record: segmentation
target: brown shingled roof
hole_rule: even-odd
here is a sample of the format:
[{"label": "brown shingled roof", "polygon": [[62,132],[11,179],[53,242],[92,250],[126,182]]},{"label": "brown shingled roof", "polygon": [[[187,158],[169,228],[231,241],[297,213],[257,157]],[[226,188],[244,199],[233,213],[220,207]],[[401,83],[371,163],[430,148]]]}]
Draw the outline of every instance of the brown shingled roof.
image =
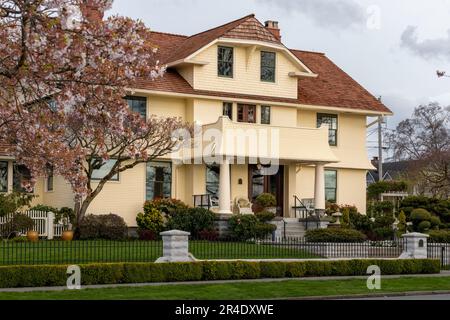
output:
[{"label": "brown shingled roof", "polygon": [[177,48],[165,61],[167,63],[173,62],[185,58],[213,41],[221,37],[266,41],[277,43],[279,42],[272,33],[265,29],[263,25],[252,14],[233,21],[215,28],[199,33],[184,39]]},{"label": "brown shingled roof", "polygon": [[330,106],[354,109],[359,109],[391,113],[391,111],[350,76],[336,65],[322,53],[294,50],[290,50],[315,73],[318,74],[318,78],[305,78],[299,79],[298,101],[303,104],[315,105]]},{"label": "brown shingled roof", "polygon": [[[298,98],[294,99],[220,92],[215,91],[197,90],[191,87],[189,83],[173,69],[169,69],[164,77],[153,81],[141,80],[136,89],[142,89],[187,94],[267,101],[268,102],[280,102],[343,108],[348,109],[373,111],[391,114],[390,110],[322,53],[294,50],[289,50],[319,77],[315,78],[301,78],[298,82]],[[264,33],[265,28],[252,14],[218,27],[189,37],[185,36],[158,32],[153,32],[151,40],[159,47],[158,58],[163,63],[171,62],[185,58],[209,43],[221,37],[237,38],[251,40],[256,40],[281,43],[268,31]]]},{"label": "brown shingled roof", "polygon": [[7,156],[10,154],[7,151],[7,149],[8,145],[3,142],[0,142],[0,156]]}]

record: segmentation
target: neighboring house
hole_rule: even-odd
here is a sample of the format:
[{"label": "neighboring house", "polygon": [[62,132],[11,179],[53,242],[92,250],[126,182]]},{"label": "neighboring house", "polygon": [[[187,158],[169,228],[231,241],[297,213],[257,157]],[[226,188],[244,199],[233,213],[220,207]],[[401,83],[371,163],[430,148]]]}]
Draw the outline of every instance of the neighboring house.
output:
[{"label": "neighboring house", "polygon": [[[417,162],[412,160],[405,160],[403,161],[389,162],[383,163],[383,181],[404,181],[408,183],[408,193],[412,195],[422,195],[433,196],[432,192],[424,185],[418,180],[414,171],[417,165]],[[367,174],[367,183],[368,187],[371,184],[379,181],[378,162],[378,157],[374,157],[372,161],[373,166],[378,169],[373,170],[369,170]]]},{"label": "neighboring house", "polygon": [[[243,164],[208,166],[203,163],[175,165],[169,157],[141,165],[118,176],[107,184],[88,210],[93,213],[116,213],[124,217],[129,226],[134,226],[136,213],[140,211],[144,202],[158,197],[172,197],[193,205],[195,195],[218,194],[219,213],[228,214],[233,210],[230,202],[241,197],[252,199],[264,192],[271,192],[277,197],[279,216],[294,217],[294,197],[314,199],[316,209],[325,210],[325,200],[357,206],[363,214],[366,209],[366,173],[373,168],[366,153],[366,125],[368,116],[391,115],[391,111],[321,53],[289,49],[282,43],[277,21],[268,21],[264,26],[252,14],[238,20],[192,36],[153,32],[153,41],[159,48],[159,60],[169,67],[164,77],[153,81],[142,80],[127,98],[131,107],[143,115],[177,116],[187,121],[203,125],[203,129],[214,128],[222,132],[231,129],[277,130],[280,138],[279,151],[280,168],[276,174],[269,176],[262,175],[263,166],[247,161]],[[37,202],[57,207],[73,205],[73,197],[69,184],[59,177],[38,180],[34,191],[39,197]],[[0,191],[8,192],[12,190],[15,177],[12,159],[0,152]],[[232,157],[237,155],[235,151],[222,148],[220,153]],[[240,155],[248,160],[255,155],[246,149]],[[96,173],[101,178],[102,169]]]}]

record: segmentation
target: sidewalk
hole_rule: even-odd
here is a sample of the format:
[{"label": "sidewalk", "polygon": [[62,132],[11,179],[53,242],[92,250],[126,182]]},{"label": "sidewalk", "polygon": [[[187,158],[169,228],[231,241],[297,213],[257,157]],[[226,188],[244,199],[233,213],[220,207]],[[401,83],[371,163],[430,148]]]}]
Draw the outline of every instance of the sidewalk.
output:
[{"label": "sidewalk", "polygon": [[[230,283],[260,282],[274,282],[297,281],[317,281],[338,280],[367,279],[367,276],[344,276],[342,277],[315,277],[293,278],[276,278],[266,279],[244,280],[203,281],[181,282],[146,283],[134,284],[122,284],[100,285],[92,285],[82,286],[82,289],[100,289],[109,288],[132,287],[166,286],[187,285],[223,284]],[[4,289],[0,288],[0,292],[31,292],[54,291],[62,291],[67,290],[67,287],[40,287],[36,288],[6,288]],[[381,277],[385,279],[407,278],[450,277],[450,271],[442,271],[438,274],[418,275],[386,275]]]}]

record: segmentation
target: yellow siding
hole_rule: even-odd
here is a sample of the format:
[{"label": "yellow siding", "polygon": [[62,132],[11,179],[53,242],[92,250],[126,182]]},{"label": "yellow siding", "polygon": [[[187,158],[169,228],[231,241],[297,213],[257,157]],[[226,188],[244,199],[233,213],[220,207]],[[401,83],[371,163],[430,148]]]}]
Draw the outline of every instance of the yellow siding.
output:
[{"label": "yellow siding", "polygon": [[[329,168],[337,170],[337,203],[340,205],[354,205],[358,208],[359,212],[365,214],[366,212],[366,170],[343,169],[337,168]],[[297,175],[297,196],[301,199],[310,198],[314,198],[315,168],[312,166],[303,166]]]},{"label": "yellow siding", "polygon": [[136,214],[142,210],[142,207],[145,201],[145,192],[146,170],[145,164],[141,164],[121,174],[119,182],[111,182],[107,183],[102,191],[93,202],[88,210],[89,213],[98,214],[107,214],[112,213],[117,214],[123,217],[129,226],[136,226]]},{"label": "yellow siding", "polygon": [[[365,115],[361,115],[345,113],[340,113],[338,116],[338,141],[337,146],[330,147],[340,161],[340,162],[331,166],[338,168],[347,168],[362,169],[366,170],[371,168],[371,164],[368,157],[366,146],[366,138],[367,130],[366,125],[367,119]],[[297,125],[301,127],[317,127],[317,113],[328,113],[320,111],[299,110],[297,116]],[[335,113],[329,112],[332,114],[337,114]]]},{"label": "yellow siding", "polygon": [[207,65],[194,67],[194,87],[195,89],[246,94],[270,96],[289,98],[297,98],[297,78],[289,77],[288,73],[298,71],[296,66],[290,61],[286,57],[283,53],[277,52],[276,69],[276,83],[261,82],[260,77],[260,51],[256,50],[251,55],[251,59],[247,60],[247,49],[243,47],[234,46],[234,78],[229,78],[219,77],[217,67],[217,45],[213,45],[197,55],[194,60],[207,62]]},{"label": "yellow siding", "polygon": [[67,207],[72,207],[73,209],[74,203],[74,196],[70,185],[64,178],[60,176],[56,176],[54,179],[54,191],[48,192],[44,192],[43,196],[44,204],[58,208]]},{"label": "yellow siding", "polygon": [[179,98],[164,97],[158,96],[149,96],[147,100],[148,105],[147,110],[148,108],[148,114],[151,114],[163,117],[179,117],[185,120],[186,116],[186,100]]},{"label": "yellow siding", "polygon": [[342,205],[353,205],[357,207],[360,213],[365,214],[366,212],[366,172],[368,171],[362,170],[340,169],[338,171],[337,183],[338,181],[337,193],[338,203]]},{"label": "yellow siding", "polygon": [[[231,165],[231,198],[234,204],[234,200],[241,197],[248,198],[248,165]],[[242,179],[242,185],[239,184],[239,179]]]}]

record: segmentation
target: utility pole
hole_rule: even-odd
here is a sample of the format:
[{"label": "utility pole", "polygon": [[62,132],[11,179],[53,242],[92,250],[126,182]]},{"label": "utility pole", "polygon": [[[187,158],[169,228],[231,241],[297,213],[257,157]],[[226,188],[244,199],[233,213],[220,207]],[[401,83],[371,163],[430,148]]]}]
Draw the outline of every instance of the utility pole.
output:
[{"label": "utility pole", "polygon": [[379,181],[383,181],[384,176],[383,175],[383,137],[382,132],[383,116],[379,116],[378,119],[378,149],[379,153],[378,170]]}]

